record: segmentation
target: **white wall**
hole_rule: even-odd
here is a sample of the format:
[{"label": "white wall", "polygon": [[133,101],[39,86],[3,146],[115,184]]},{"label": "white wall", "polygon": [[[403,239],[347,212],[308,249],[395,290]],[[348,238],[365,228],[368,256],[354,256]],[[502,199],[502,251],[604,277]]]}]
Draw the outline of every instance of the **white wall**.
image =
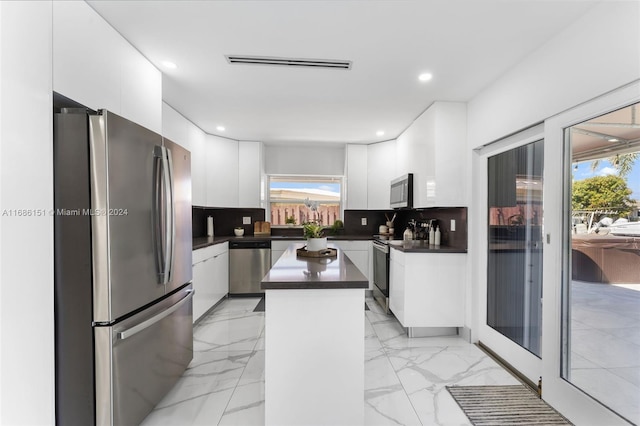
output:
[{"label": "white wall", "polygon": [[468,122],[469,148],[475,148],[537,123],[560,112],[621,86],[640,77],[640,20],[639,3],[635,1],[604,2],[570,25],[560,34],[522,61],[500,79],[468,103]]},{"label": "white wall", "polygon": [[0,216],[0,425],[45,425],[54,423],[53,246],[53,219],[47,212],[53,207],[52,163],[53,159],[52,140],[52,2],[25,2],[0,1],[0,213],[16,209],[34,212],[45,211],[43,216]]},{"label": "white wall", "polygon": [[326,175],[343,176],[345,168],[345,150],[344,146],[333,147],[311,146],[289,146],[265,145],[265,173],[270,174],[316,175]]}]

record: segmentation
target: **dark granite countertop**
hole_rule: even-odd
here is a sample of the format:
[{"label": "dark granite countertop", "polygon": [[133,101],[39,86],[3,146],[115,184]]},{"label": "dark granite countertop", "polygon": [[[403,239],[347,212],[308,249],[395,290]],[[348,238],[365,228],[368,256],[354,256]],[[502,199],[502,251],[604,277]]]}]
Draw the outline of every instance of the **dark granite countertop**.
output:
[{"label": "dark granite countertop", "polygon": [[433,245],[429,245],[427,241],[423,240],[410,240],[406,241],[402,240],[393,240],[386,243],[393,248],[403,252],[420,253],[467,253],[467,249],[447,246],[443,245],[437,246]]},{"label": "dark granite countertop", "polygon": [[[368,280],[343,252],[338,248],[336,257],[324,258],[312,258],[298,257],[295,249],[303,247],[303,243],[291,245],[279,259],[263,279],[260,286],[264,290],[287,289],[347,289],[358,288],[367,289],[369,285]],[[329,247],[335,248],[335,245],[329,244]]]},{"label": "dark granite countertop", "polygon": [[[265,239],[273,241],[300,240],[304,239],[303,235],[288,236],[271,235],[269,236],[255,236],[249,235],[240,237],[232,236],[197,237],[192,239],[192,249],[195,250],[222,243],[229,241],[240,240],[248,241],[255,240],[265,240]],[[372,239],[372,236],[362,235],[329,235],[327,240],[350,240],[348,241],[356,240],[367,241]]]}]

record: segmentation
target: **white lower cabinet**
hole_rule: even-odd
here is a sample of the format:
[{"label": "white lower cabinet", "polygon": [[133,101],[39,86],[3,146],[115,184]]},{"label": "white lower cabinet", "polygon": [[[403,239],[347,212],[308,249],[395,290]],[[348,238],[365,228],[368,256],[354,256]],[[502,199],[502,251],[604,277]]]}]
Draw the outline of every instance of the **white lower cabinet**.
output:
[{"label": "white lower cabinet", "polygon": [[293,240],[288,239],[284,240],[272,240],[271,247],[271,266],[273,266],[291,244],[298,243],[304,243],[307,241],[300,239],[302,240]]},{"label": "white lower cabinet", "polygon": [[228,250],[228,243],[226,242],[193,251],[193,287],[195,291],[193,299],[193,320],[196,321],[212,307],[226,296],[229,290],[229,273]]},{"label": "white lower cabinet", "polygon": [[371,278],[372,274],[370,270],[370,263],[372,244],[369,240],[364,241],[354,240],[330,240],[330,244],[334,244],[344,252],[354,264],[369,280],[369,290],[371,290],[372,282]]},{"label": "white lower cabinet", "polygon": [[463,327],[465,306],[464,292],[466,253],[419,253],[403,252],[392,248],[390,258],[390,309],[404,327]]}]

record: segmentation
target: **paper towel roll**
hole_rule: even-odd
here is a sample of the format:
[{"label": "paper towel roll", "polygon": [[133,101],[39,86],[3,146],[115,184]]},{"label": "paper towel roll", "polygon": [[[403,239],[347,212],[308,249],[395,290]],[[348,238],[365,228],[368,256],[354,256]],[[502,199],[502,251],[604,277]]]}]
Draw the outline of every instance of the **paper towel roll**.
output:
[{"label": "paper towel roll", "polygon": [[214,230],[213,217],[211,216],[210,215],[207,219],[207,234],[209,237],[213,237],[214,235]]}]

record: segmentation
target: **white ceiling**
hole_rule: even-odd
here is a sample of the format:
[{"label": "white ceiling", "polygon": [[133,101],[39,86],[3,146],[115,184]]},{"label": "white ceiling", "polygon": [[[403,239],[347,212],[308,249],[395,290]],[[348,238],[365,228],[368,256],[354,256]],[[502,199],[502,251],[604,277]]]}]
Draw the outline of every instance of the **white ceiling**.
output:
[{"label": "white ceiling", "polygon": [[[275,144],[302,143],[370,143],[395,138],[434,101],[468,101],[521,60],[563,30],[598,2],[582,0],[536,0],[312,1],[113,1],[87,1],[96,11],[163,72],[163,99],[206,132],[240,140],[252,140]],[[352,70],[296,69],[258,65],[229,65],[224,56],[229,54],[344,60],[352,60]],[[421,72],[431,72],[434,78],[425,84],[416,79]],[[179,67],[171,71],[162,66],[164,60],[174,61]],[[215,128],[219,125],[226,126],[224,134]],[[383,137],[375,136],[379,129],[386,131]]]}]

